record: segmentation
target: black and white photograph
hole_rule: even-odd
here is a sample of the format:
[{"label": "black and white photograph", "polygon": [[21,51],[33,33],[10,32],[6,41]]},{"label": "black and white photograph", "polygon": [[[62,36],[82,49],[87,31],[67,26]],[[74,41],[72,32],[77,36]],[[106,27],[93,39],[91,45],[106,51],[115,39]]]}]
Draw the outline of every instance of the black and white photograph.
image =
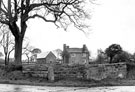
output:
[{"label": "black and white photograph", "polygon": [[0,92],[135,92],[135,0],[0,0]]}]

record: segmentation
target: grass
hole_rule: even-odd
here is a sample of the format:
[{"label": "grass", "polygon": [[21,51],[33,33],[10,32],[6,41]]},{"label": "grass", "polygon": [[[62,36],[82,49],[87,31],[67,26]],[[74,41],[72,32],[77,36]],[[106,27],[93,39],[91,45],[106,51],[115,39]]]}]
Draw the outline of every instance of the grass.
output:
[{"label": "grass", "polygon": [[29,85],[40,86],[57,86],[72,87],[92,87],[107,86],[135,86],[135,80],[125,79],[106,79],[99,81],[91,80],[77,79],[73,78],[63,79],[56,80],[53,82],[51,82],[44,78],[28,77],[24,76],[19,79],[15,78],[17,79],[14,78],[12,79],[11,80],[9,76],[8,76],[4,78],[0,78],[0,83],[9,84],[25,85]]}]

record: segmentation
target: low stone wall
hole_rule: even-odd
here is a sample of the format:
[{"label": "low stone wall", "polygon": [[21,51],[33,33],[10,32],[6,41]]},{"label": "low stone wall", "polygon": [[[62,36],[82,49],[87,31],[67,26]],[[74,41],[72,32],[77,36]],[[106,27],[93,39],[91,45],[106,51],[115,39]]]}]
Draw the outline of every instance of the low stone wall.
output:
[{"label": "low stone wall", "polygon": [[32,75],[33,76],[38,77],[42,77],[47,78],[52,81],[58,78],[58,79],[67,78],[77,78],[86,79],[90,80],[88,79],[101,80],[107,78],[125,78],[127,74],[127,67],[126,63],[115,63],[113,64],[97,64],[81,65],[53,65],[53,66],[42,64],[30,65],[24,66],[24,70],[23,71],[24,73],[28,73]]},{"label": "low stone wall", "polygon": [[125,78],[127,74],[127,68],[126,63],[115,63],[111,64],[99,64],[87,65],[86,73],[87,72],[86,78],[89,79],[99,80],[107,78]]},{"label": "low stone wall", "polygon": [[27,65],[23,65],[23,73],[26,74],[27,74],[34,77],[39,77],[46,78],[50,81],[54,81],[54,73],[53,69],[54,71],[53,67],[45,64],[29,64]]},{"label": "low stone wall", "polygon": [[38,77],[42,77],[47,78],[48,72],[48,66],[47,66],[43,64],[30,64],[28,65],[24,65],[23,68],[23,73],[30,74],[31,76]]},{"label": "low stone wall", "polygon": [[71,66],[67,65],[57,65],[55,66],[54,67],[54,72],[55,78],[60,78],[58,79],[63,78],[83,78],[85,75],[85,65],[71,65],[73,66],[69,65]]},{"label": "low stone wall", "polygon": [[135,63],[127,63],[127,78],[131,79],[135,79]]},{"label": "low stone wall", "polygon": [[90,80],[88,79],[101,80],[107,78],[125,78],[127,74],[127,67],[125,63],[115,63],[113,64],[99,64],[83,65],[72,65],[74,66],[63,65],[55,67],[54,70],[55,77],[63,78],[67,78],[71,77],[72,78],[79,78],[86,79]]}]

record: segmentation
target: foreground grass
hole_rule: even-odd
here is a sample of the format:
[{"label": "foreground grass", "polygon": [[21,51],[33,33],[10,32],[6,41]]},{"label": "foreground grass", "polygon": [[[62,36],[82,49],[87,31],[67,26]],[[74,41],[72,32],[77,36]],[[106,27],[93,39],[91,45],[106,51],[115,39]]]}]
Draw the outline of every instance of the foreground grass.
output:
[{"label": "foreground grass", "polygon": [[43,86],[56,86],[71,87],[92,87],[107,86],[135,86],[135,80],[127,79],[106,79],[99,81],[92,80],[76,79],[72,78],[64,79],[54,80],[56,81],[51,82],[44,78],[38,78],[34,77],[22,76],[19,78],[11,78],[11,75],[9,78],[8,74],[5,78],[3,77],[4,78],[0,78],[0,83],[9,84],[25,85]]}]

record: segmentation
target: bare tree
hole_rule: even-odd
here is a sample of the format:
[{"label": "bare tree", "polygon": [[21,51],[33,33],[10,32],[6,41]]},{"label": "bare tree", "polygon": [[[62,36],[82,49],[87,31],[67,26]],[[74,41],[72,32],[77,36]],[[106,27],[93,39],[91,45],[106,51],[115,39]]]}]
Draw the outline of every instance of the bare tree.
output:
[{"label": "bare tree", "polygon": [[60,49],[56,49],[52,51],[54,52],[53,53],[56,55],[57,59],[61,59],[62,57],[62,50]]},{"label": "bare tree", "polygon": [[23,46],[23,51],[22,55],[26,55],[28,62],[29,63],[31,61],[35,61],[36,57],[37,59],[37,54],[40,54],[41,53],[41,49],[37,48],[34,47],[29,45],[29,44],[28,42],[24,48]]},{"label": "bare tree", "polygon": [[14,39],[12,35],[7,26],[5,26],[5,25],[1,27],[1,34],[2,36],[0,44],[3,48],[5,59],[5,65],[8,65],[9,64],[9,60],[10,54],[14,49]]},{"label": "bare tree", "polygon": [[32,52],[35,47],[29,45],[29,44],[28,42],[24,48],[23,47],[23,51],[22,55],[26,55],[28,62],[29,64],[30,60],[31,55],[32,57]]},{"label": "bare tree", "polygon": [[32,51],[32,58],[34,62],[36,61],[37,57],[37,55],[41,53],[42,52],[41,49],[37,48],[34,48]]},{"label": "bare tree", "polygon": [[7,25],[8,25],[12,33],[15,38],[15,56],[14,54],[15,59],[15,63],[16,67],[20,67],[21,69],[22,65],[21,59],[22,57],[22,49],[23,39],[27,28],[27,24],[26,22],[30,19],[37,18],[35,17],[43,19],[46,22],[50,22],[54,23],[57,27],[62,27],[66,30],[69,24],[73,23],[75,27],[81,30],[83,29],[81,28],[87,27],[87,26],[83,24],[80,20],[85,18],[88,17],[88,13],[87,15],[83,7],[86,1],[93,1],[91,0],[0,0],[0,23]]}]

